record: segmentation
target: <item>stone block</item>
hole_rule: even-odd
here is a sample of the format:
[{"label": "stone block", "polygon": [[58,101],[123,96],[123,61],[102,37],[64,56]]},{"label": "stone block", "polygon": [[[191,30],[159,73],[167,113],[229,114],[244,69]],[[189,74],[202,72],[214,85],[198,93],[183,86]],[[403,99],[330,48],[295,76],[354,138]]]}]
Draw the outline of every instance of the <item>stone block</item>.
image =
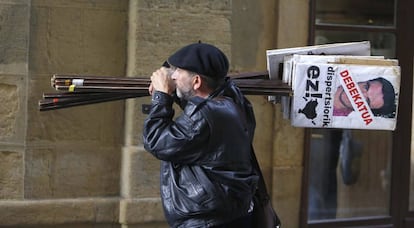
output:
[{"label": "stone block", "polygon": [[96,224],[92,227],[99,227],[99,224],[105,223],[114,224],[119,220],[119,198],[84,198],[82,199],[68,199],[44,200],[0,201],[0,217],[1,225],[4,226],[24,227],[26,225],[32,225],[29,227],[49,227],[46,225],[53,225],[53,227],[62,227],[58,225],[69,227],[80,227],[73,224]]},{"label": "stone block", "polygon": [[121,186],[122,196],[128,198],[155,197],[160,197],[160,192],[159,190],[160,186],[159,177],[160,161],[154,158],[150,153],[145,151],[143,147],[136,147],[131,146],[123,148],[122,169],[122,177]]},{"label": "stone block", "polygon": [[[309,25],[309,21],[302,18],[309,18],[309,4],[307,1],[299,0],[286,0],[282,1],[278,1],[277,19],[277,23],[278,31],[276,39],[277,43],[276,47],[281,48],[294,47],[298,47],[303,46],[307,44]],[[292,19],[292,15],[295,15],[295,19]]]},{"label": "stone block", "polygon": [[117,76],[124,76],[125,73],[126,51],[127,15],[126,10],[120,11],[98,10],[84,10],[82,26],[82,30],[85,31],[83,35],[83,44],[86,49],[84,50],[83,57],[88,65],[83,68],[85,68],[84,72],[88,74],[108,75]]},{"label": "stone block", "polygon": [[120,143],[120,138],[122,135],[122,125],[123,115],[121,107],[122,107],[122,101],[118,101],[116,102],[110,102],[69,108],[44,112],[35,113],[29,117],[29,127],[31,131],[28,132],[28,139],[31,141],[42,140],[46,140],[51,143],[55,143],[61,141],[87,141],[91,144],[111,145]]},{"label": "stone block", "polygon": [[17,77],[17,75],[0,75],[0,103],[2,104],[0,107],[0,143],[11,144],[24,144],[26,127],[25,114],[26,96],[27,96],[25,91],[26,87],[25,83],[25,79],[23,75]]},{"label": "stone block", "polygon": [[[33,5],[32,14],[32,27],[30,44],[31,50],[30,60],[33,64],[30,65],[33,72],[39,74],[71,73],[82,74],[100,75],[123,76],[125,72],[126,41],[127,25],[127,17],[126,8],[119,9],[120,5],[125,6],[125,1],[120,1],[124,4],[116,4],[115,1],[101,1],[91,5],[89,1],[77,1],[77,4],[66,4],[62,1],[38,1]],[[109,7],[111,2],[114,6],[113,10]],[[101,7],[100,9],[99,4],[109,4]]]},{"label": "stone block", "polygon": [[[52,66],[48,59],[51,54],[49,50],[48,40],[50,39],[49,36],[51,35],[48,27],[49,13],[49,8],[36,8],[32,7],[31,11],[30,28],[31,26],[29,45],[30,43],[30,52],[28,57],[30,62],[29,69],[32,73],[44,72],[51,76],[50,74]],[[75,34],[71,36],[77,36]]]},{"label": "stone block", "polygon": [[23,199],[23,184],[24,174],[23,161],[23,157],[22,153],[18,152],[6,151],[0,151],[0,200],[5,199]]},{"label": "stone block", "polygon": [[119,220],[121,224],[126,225],[132,225],[140,223],[157,223],[164,222],[163,226],[159,227],[168,227],[166,223],[165,224],[165,219],[160,198],[141,198],[139,199],[125,199],[121,200],[120,205],[120,215]]},{"label": "stone block", "polygon": [[1,1],[0,6],[0,73],[13,74],[27,74],[28,58],[29,23],[30,18],[29,5],[27,1],[10,1]]},{"label": "stone block", "polygon": [[[230,44],[231,42],[230,10],[221,14],[213,12],[200,13],[194,14],[180,8],[173,12],[158,8],[151,8],[152,4],[148,3],[149,5],[138,7],[137,12],[130,16],[131,27],[136,28],[130,35],[134,42],[133,49],[131,53],[135,61],[127,67],[136,69],[136,71],[129,69],[130,74],[147,75],[151,73],[157,68],[175,51],[185,45],[200,41],[214,44],[220,48],[231,58]],[[194,5],[194,10],[202,11],[204,8],[199,5]],[[145,1],[138,1],[142,3]]]},{"label": "stone block", "polygon": [[267,49],[273,49],[275,33],[277,28],[275,25],[275,14],[277,14],[275,8],[279,1],[260,1],[260,3],[248,0],[232,1],[231,35],[232,37],[232,66],[240,72],[251,71],[265,71],[267,61],[265,53]]},{"label": "stone block", "polygon": [[32,43],[30,47],[36,50],[30,52],[34,55],[39,54],[42,58],[43,62],[35,61],[36,56],[30,59],[31,62],[34,61],[33,67],[39,67],[39,72],[35,69],[31,69],[33,73],[57,73],[82,72],[84,64],[88,62],[83,55],[83,51],[86,51],[88,48],[82,45],[84,44],[82,38],[84,33],[82,29],[82,10],[75,8],[32,8],[32,14],[36,21],[40,23],[46,23],[40,26],[46,28],[46,31],[33,31],[31,40],[35,41],[37,40],[45,44],[41,45],[46,49],[37,49],[37,43]]},{"label": "stone block", "polygon": [[2,104],[0,107],[0,138],[7,138],[15,135],[15,130],[19,108],[19,103],[22,102],[19,98],[18,88],[17,85],[13,85],[2,83],[0,83],[0,103]]},{"label": "stone block", "polygon": [[117,196],[120,194],[119,186],[120,180],[120,152],[118,147],[95,146],[85,143],[74,144],[73,142],[65,143],[61,142],[58,145],[46,147],[34,146],[27,148],[25,159],[25,197],[29,199],[36,199],[82,197]]},{"label": "stone block", "polygon": [[172,0],[174,1],[157,0],[153,1],[149,0],[139,0],[138,3],[138,7],[148,9],[154,10],[161,9],[168,9],[181,10],[185,11],[189,13],[193,13],[195,12],[204,14],[205,13],[211,13],[211,11],[226,11],[231,10],[232,1],[228,0],[213,0],[209,1],[197,0],[186,0],[182,1]]},{"label": "stone block", "polygon": [[126,0],[101,0],[97,1],[83,0],[73,0],[69,1],[65,0],[31,0],[31,5],[35,7],[51,7],[58,8],[56,7],[63,8],[67,7],[70,8],[88,9],[105,10],[123,10],[127,8],[128,6],[128,1]]},{"label": "stone block", "polygon": [[38,111],[38,102],[41,98],[44,92],[57,92],[50,88],[50,75],[34,75],[30,83],[28,109],[31,114],[28,118],[28,125],[27,140],[32,143],[57,143],[71,141],[87,142],[92,145],[110,146],[115,145],[120,145],[122,141],[123,131],[124,110],[123,109],[124,102],[123,100],[68,108],[41,112]]}]

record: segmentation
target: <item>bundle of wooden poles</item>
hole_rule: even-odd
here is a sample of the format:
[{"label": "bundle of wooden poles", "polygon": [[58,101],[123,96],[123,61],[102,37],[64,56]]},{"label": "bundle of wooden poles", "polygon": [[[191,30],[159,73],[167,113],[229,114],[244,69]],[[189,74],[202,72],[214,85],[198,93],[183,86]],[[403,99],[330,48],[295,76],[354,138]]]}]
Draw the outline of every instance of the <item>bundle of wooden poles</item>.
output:
[{"label": "bundle of wooden poles", "polygon": [[[66,75],[54,74],[51,79],[51,86],[59,92],[51,93],[44,93],[42,98],[39,102],[39,111],[45,111],[98,103],[140,97],[149,96],[148,89],[151,80],[147,77],[120,77],[98,76]],[[267,72],[256,72],[252,73],[248,73],[232,74],[228,75],[242,91],[246,95],[288,96],[291,96],[291,87],[279,80],[270,80]]]}]

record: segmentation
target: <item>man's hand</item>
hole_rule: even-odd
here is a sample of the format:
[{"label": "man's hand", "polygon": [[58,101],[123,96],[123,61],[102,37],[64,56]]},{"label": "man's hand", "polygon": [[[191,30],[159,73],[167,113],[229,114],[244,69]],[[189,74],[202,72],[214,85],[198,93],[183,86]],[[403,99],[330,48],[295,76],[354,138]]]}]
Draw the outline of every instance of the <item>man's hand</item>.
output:
[{"label": "man's hand", "polygon": [[171,79],[171,72],[168,68],[164,67],[161,67],[161,68],[152,73],[151,79],[151,83],[149,87],[149,92],[152,96],[153,90],[158,91],[166,93],[171,95],[175,90],[176,87],[173,79]]}]

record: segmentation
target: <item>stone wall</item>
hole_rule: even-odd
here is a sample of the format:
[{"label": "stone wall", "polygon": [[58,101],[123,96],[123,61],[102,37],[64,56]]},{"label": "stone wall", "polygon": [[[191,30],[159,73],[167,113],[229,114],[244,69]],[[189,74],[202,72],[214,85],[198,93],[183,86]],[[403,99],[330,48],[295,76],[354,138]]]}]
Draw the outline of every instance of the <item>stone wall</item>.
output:
[{"label": "stone wall", "polygon": [[0,5],[0,100],[1,104],[0,109],[0,165],[1,169],[0,176],[0,199],[22,199],[24,193],[23,189],[24,183],[24,162],[25,138],[26,126],[24,120],[28,117],[25,111],[27,100],[28,55],[29,23],[29,8],[26,1],[16,1],[12,3]]},{"label": "stone wall", "polygon": [[119,196],[120,148],[122,144],[123,136],[122,132],[124,114],[122,102],[109,103],[45,112],[37,112],[37,101],[43,92],[49,92],[53,91],[50,87],[50,77],[54,74],[116,75],[125,76],[127,12],[127,1],[76,1],[70,4],[66,1],[40,1],[31,0],[29,74],[29,97],[27,107],[28,111],[26,143],[26,157],[25,198],[47,198]]},{"label": "stone wall", "polygon": [[128,1],[111,0],[99,1],[27,0],[11,1],[1,0],[0,5],[0,36],[2,53],[0,67],[0,89],[2,105],[0,113],[1,130],[0,139],[0,225],[36,225],[40,227],[46,224],[95,223],[113,224],[118,222],[119,210],[121,151],[123,140],[124,102],[114,102],[39,113],[37,104],[43,92],[54,92],[50,86],[50,79],[53,74],[125,75],[128,11]]},{"label": "stone wall", "polygon": [[[149,102],[149,97],[43,112],[37,111],[37,103],[43,92],[54,92],[50,87],[50,78],[54,73],[65,74],[128,76],[148,76],[175,50],[189,43],[200,41],[214,44],[223,50],[230,59],[232,72],[262,71],[266,69],[265,49],[305,45],[307,37],[307,1],[298,0],[264,1],[254,2],[247,0],[232,1],[228,0],[155,0],[77,0],[73,1],[55,0],[0,0],[0,50],[5,53],[0,59],[0,117],[0,225],[22,226],[26,225],[64,227],[166,227],[159,197],[159,162],[143,149],[141,137],[142,125],[145,115],[141,113],[141,105]],[[272,196],[273,203],[284,223],[284,227],[298,227],[299,221],[302,162],[303,130],[292,128],[289,122],[282,119],[279,105],[269,103],[266,97],[250,96],[257,117],[257,127],[254,145]],[[293,27],[297,30],[283,31]],[[292,15],[299,15],[293,20]]]}]

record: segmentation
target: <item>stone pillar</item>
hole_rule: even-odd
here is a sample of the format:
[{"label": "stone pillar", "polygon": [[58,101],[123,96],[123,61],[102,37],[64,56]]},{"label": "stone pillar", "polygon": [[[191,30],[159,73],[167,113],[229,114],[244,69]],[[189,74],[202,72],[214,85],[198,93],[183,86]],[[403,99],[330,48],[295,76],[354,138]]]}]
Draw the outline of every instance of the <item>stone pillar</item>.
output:
[{"label": "stone pillar", "polygon": [[[231,59],[231,28],[230,24],[232,1],[215,1],[193,0],[184,2],[176,0],[170,1],[150,1],[138,0],[130,1],[129,14],[128,58],[127,71],[127,76],[150,76],[155,69],[159,68],[169,55],[179,48],[190,43],[201,41],[218,45]],[[144,98],[127,101],[125,123],[125,145],[123,149],[123,154],[121,190],[122,196],[120,219],[121,224],[130,227],[140,227],[150,223],[157,227],[168,227],[164,220],[160,199],[159,186],[159,162],[143,149],[142,142],[142,126],[145,116],[141,111],[141,104],[150,103],[150,98]],[[142,214],[146,209],[150,212]]]},{"label": "stone pillar", "polygon": [[[280,112],[276,112],[275,117],[281,121],[275,121],[274,126],[274,134],[273,181],[272,195],[275,208],[278,211],[282,221],[286,221],[283,226],[287,228],[300,227],[300,212],[303,205],[307,206],[307,202],[301,206],[301,197],[303,166],[304,136],[304,128],[293,128],[290,124],[290,120],[284,120]],[[279,0],[276,6],[277,17],[276,15],[277,29],[276,44],[277,48],[282,48],[306,46],[308,38],[309,10],[309,5],[308,1],[298,0]]]}]

